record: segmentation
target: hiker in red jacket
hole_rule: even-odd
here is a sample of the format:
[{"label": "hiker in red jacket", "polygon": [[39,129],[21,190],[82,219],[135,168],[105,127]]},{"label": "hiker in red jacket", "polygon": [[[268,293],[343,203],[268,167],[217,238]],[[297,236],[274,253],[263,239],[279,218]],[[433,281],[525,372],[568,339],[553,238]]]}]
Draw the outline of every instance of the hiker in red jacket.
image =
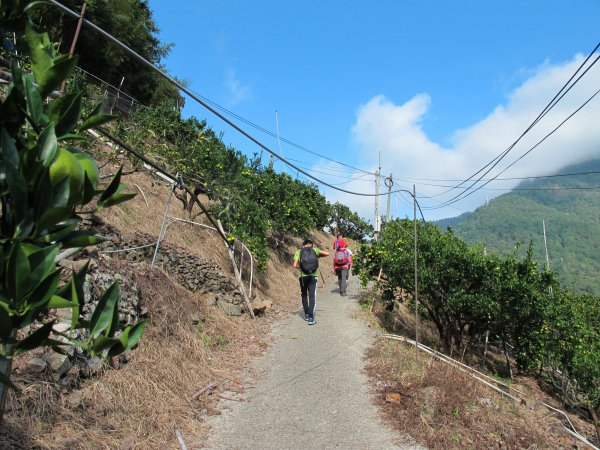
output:
[{"label": "hiker in red jacket", "polygon": [[333,250],[337,250],[339,248],[348,248],[349,244],[348,243],[344,238],[342,234],[343,233],[338,233],[337,237],[333,244]]},{"label": "hiker in red jacket", "polygon": [[338,278],[338,282],[341,296],[347,296],[346,291],[347,285],[347,281],[350,270],[352,263],[352,255],[348,248],[347,249],[347,244],[340,244],[334,254],[333,262],[334,266],[334,272]]}]

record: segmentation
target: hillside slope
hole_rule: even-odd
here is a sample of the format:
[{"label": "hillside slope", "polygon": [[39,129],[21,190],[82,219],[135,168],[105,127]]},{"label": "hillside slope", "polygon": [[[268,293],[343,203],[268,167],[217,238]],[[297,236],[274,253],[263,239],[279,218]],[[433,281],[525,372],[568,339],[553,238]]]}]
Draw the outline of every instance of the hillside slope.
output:
[{"label": "hillside slope", "polygon": [[[144,256],[135,251],[118,251],[156,242],[169,199],[170,185],[147,171],[138,171],[124,158],[126,191],[140,194],[131,201],[103,211],[99,218],[103,223],[102,232],[112,240],[89,250],[86,256],[97,269],[90,276],[92,291],[97,280],[111,274],[139,296],[141,309],[149,320],[149,324],[138,346],[122,361],[117,363],[119,371],[105,365],[82,375],[74,357],[67,372],[48,367],[38,371],[33,363],[42,359],[42,350],[15,358],[13,381],[22,388],[20,395],[10,391],[3,425],[0,429],[0,448],[22,449],[63,448],[178,448],[172,425],[177,424],[191,445],[206,433],[205,418],[216,413],[215,405],[220,393],[240,389],[239,375],[251,358],[263,352],[270,344],[269,330],[275,319],[297,307],[296,279],[290,263],[298,239],[280,240],[277,252],[272,252],[265,272],[254,272],[253,301],[270,300],[273,306],[253,321],[247,314],[231,317],[224,306],[237,295],[231,263],[222,240],[216,232],[206,227],[171,221],[161,245],[165,252],[158,257],[154,269],[150,265],[154,248],[149,246]],[[195,259],[218,279],[227,279],[224,287],[213,285],[206,274],[194,270],[188,259]],[[96,151],[103,177],[112,174],[117,167]],[[187,218],[180,202],[173,200],[168,216]],[[327,247],[332,237],[316,232],[312,239]],[[197,217],[196,222],[208,225],[205,217]],[[246,276],[249,268],[247,257],[244,262]],[[178,266],[184,270],[173,271]]]},{"label": "hillside slope", "polygon": [[[273,308],[254,322],[246,315],[232,318],[211,302],[212,292],[189,292],[160,262],[154,270],[147,261],[129,261],[123,252],[106,258],[123,279],[131,274],[141,295],[142,307],[148,310],[149,326],[138,347],[128,357],[128,362],[117,371],[107,367],[86,379],[75,379],[68,374],[55,380],[52,373],[33,374],[19,369],[14,380],[24,387],[22,395],[10,397],[7,416],[0,434],[0,448],[28,449],[149,448],[179,449],[173,426],[181,430],[190,448],[199,448],[206,444],[210,416],[222,414],[223,403],[249,396],[250,388],[256,380],[248,381],[252,360],[269,348],[277,336],[269,333],[273,325],[281,319],[299,320],[299,332],[288,335],[294,345],[301,331],[313,331],[298,316],[298,287],[291,265],[292,251],[299,241],[289,240],[279,242],[268,263],[266,272],[255,277],[255,291],[260,298],[273,300]],[[140,171],[125,175],[128,191],[141,193],[131,201],[104,212],[101,219],[122,238],[117,244],[125,248],[157,237],[169,197],[169,185],[159,178]],[[354,366],[363,360],[362,348],[347,352],[355,343],[344,326],[338,328],[337,343],[332,336],[336,314],[346,314],[339,306],[334,279],[328,270],[323,270],[323,289],[330,289],[336,304],[324,295],[319,307],[322,318],[317,325],[321,342],[331,353],[321,352],[320,358],[338,354],[330,363],[331,377],[326,379],[337,387],[340,376],[362,376],[360,371],[340,373],[339,357],[349,358]],[[440,388],[420,383],[419,394],[427,395],[427,404],[417,401],[407,404],[388,403],[388,391],[376,394],[386,411],[384,417],[396,426],[417,423],[433,401],[448,413],[440,416],[446,423],[435,436],[419,436],[425,441],[448,443],[448,428],[454,436],[467,436],[470,423],[448,422],[447,417],[456,418],[456,409],[450,408],[445,394],[432,398],[428,393],[444,393]],[[204,227],[172,223],[162,245],[172,252],[186,253],[211,261],[227,275],[232,275],[224,245],[214,232]],[[531,434],[531,426],[523,423],[522,415],[511,410],[493,423],[510,424],[512,440],[526,433],[535,441],[539,434]],[[381,374],[404,376],[407,367],[402,366],[389,370],[372,369],[371,383],[379,389],[397,388],[397,379],[380,381]],[[321,413],[315,412],[316,402],[310,403],[315,419],[332,417],[331,404],[320,399]],[[443,388],[449,392],[459,391],[458,386],[465,386],[466,380],[450,381],[446,377]],[[312,237],[323,247],[329,247],[332,237],[315,232]],[[342,404],[356,400],[356,392],[352,390],[334,398]],[[185,217],[180,203],[174,200],[169,215]],[[108,175],[116,169],[110,164],[103,164],[102,175]],[[481,428],[494,426],[487,415],[483,415]],[[26,367],[29,356],[16,361],[18,367]],[[394,414],[418,419],[397,421]],[[479,408],[475,397],[467,407]],[[300,359],[299,367],[305,370],[306,360]],[[424,423],[423,430],[439,429]],[[278,395],[269,391],[273,401],[278,402]],[[489,407],[495,417],[500,414],[495,408]],[[480,395],[485,399],[493,398],[487,392]],[[401,434],[411,434],[410,430],[400,429]],[[547,430],[542,433],[557,434],[556,430]],[[316,360],[312,365],[324,370]],[[507,437],[501,437],[501,442],[511,442]],[[290,388],[290,383],[282,383],[281,387]],[[134,169],[127,163],[126,173]],[[371,367],[378,358],[371,357]],[[298,349],[311,349],[311,344]],[[285,361],[278,368],[285,369]]]},{"label": "hillside slope", "polygon": [[531,241],[534,246],[535,258],[541,266],[546,263],[543,230],[543,220],[545,223],[549,263],[552,270],[558,272],[560,281],[563,286],[576,291],[600,295],[600,281],[597,276],[600,271],[600,243],[597,238],[600,234],[600,173],[590,173],[576,176],[567,174],[594,172],[600,171],[600,160],[595,160],[565,168],[557,174],[562,176],[525,182],[518,186],[519,190],[499,196],[472,213],[464,214],[456,218],[442,220],[437,223],[443,228],[452,226],[457,235],[472,244],[482,243],[488,252],[507,254],[514,251],[517,244],[521,244],[521,251],[525,250]]}]

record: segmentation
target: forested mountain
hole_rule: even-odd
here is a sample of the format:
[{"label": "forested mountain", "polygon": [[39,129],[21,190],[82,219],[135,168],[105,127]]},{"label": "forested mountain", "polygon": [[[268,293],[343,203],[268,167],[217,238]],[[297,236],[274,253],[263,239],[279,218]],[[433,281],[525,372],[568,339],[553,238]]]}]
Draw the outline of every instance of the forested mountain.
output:
[{"label": "forested mountain", "polygon": [[[525,251],[530,241],[534,244],[535,258],[541,265],[545,264],[545,253],[542,221],[545,221],[549,262],[551,270],[558,272],[561,285],[577,291],[600,295],[600,173],[588,173],[600,171],[600,159],[565,168],[552,178],[544,178],[521,183],[515,191],[500,196],[474,211],[457,217],[438,221],[438,225],[444,229],[450,225],[458,236],[470,243],[482,243],[488,252],[506,254],[514,251],[517,244],[521,244],[521,252]],[[568,175],[576,173],[587,173],[583,175]]]}]

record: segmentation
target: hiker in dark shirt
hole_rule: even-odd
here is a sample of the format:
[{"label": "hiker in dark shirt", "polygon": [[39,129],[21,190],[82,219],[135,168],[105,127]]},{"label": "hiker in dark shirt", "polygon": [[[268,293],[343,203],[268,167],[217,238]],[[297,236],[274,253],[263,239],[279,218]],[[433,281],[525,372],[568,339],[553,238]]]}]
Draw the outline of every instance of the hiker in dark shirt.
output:
[{"label": "hiker in dark shirt", "polygon": [[300,269],[300,275],[299,279],[301,291],[301,298],[304,311],[304,318],[310,326],[316,324],[315,318],[316,300],[316,291],[318,275],[318,258],[329,256],[329,252],[314,247],[313,243],[309,238],[303,241],[303,247],[295,252],[293,267]]}]

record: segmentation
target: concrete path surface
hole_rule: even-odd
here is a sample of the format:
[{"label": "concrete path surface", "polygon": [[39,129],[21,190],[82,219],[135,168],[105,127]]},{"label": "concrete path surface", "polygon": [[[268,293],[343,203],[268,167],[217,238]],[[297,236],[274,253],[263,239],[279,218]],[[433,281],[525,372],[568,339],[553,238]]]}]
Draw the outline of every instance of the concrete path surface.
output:
[{"label": "concrete path surface", "polygon": [[257,363],[263,374],[252,389],[246,391],[241,402],[221,400],[227,407],[220,416],[213,416],[209,423],[213,428],[206,447],[214,449],[387,449],[410,448],[394,445],[395,434],[380,422],[377,409],[371,402],[367,376],[364,372],[364,352],[375,335],[363,322],[352,317],[352,311],[357,309],[358,286],[356,278],[351,277],[347,298],[339,295],[337,285],[331,284],[318,287],[316,325],[308,325],[299,306],[298,313],[278,325],[274,331],[276,343]]}]

